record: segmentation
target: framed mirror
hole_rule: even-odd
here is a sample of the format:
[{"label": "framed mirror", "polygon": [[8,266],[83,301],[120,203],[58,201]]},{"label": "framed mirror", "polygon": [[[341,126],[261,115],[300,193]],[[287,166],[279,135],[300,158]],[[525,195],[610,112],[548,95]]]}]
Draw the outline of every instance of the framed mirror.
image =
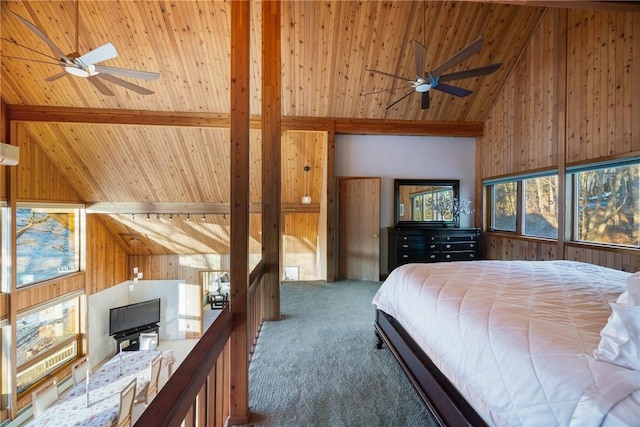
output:
[{"label": "framed mirror", "polygon": [[432,227],[457,226],[457,220],[450,209],[447,209],[447,202],[459,197],[459,180],[404,179],[394,179],[395,227]]}]

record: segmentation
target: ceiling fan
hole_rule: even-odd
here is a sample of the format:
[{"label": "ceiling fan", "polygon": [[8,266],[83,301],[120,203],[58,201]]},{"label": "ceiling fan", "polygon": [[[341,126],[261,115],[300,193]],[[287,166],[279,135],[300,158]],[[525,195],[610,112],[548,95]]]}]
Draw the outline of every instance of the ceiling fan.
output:
[{"label": "ceiling fan", "polygon": [[40,29],[26,19],[15,13],[10,12],[15,16],[26,26],[48,45],[56,57],[51,57],[35,50],[19,44],[13,40],[8,40],[17,45],[53,59],[55,63],[24,58],[8,57],[9,58],[53,64],[64,67],[64,71],[49,77],[45,81],[51,82],[66,76],[72,76],[85,78],[102,94],[109,96],[115,95],[111,90],[102,80],[110,82],[143,95],[149,95],[155,92],[115,76],[127,77],[151,81],[159,78],[159,73],[120,68],[98,65],[98,63],[117,57],[117,52],[112,43],[107,43],[82,55],[77,52],[78,27],[76,22],[76,52],[66,54]]},{"label": "ceiling fan", "polygon": [[380,74],[404,81],[409,84],[393,88],[362,94],[367,95],[383,92],[389,92],[404,88],[412,88],[409,92],[394,101],[385,108],[389,109],[414,93],[421,93],[421,109],[429,109],[429,91],[438,90],[459,97],[466,97],[474,92],[467,89],[444,83],[451,81],[481,76],[490,74],[497,70],[502,64],[498,63],[447,74],[442,73],[461,63],[474,54],[478,53],[482,47],[484,40],[481,35],[478,38],[462,49],[437,68],[425,73],[425,46],[413,39],[416,67],[416,78],[412,80],[401,76],[373,69],[366,69],[367,71]]}]

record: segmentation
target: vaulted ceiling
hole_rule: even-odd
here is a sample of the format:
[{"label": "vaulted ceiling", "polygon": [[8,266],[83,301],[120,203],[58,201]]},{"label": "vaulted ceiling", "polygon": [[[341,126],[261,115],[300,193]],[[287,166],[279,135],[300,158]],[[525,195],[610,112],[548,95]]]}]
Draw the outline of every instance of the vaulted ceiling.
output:
[{"label": "vaulted ceiling", "polygon": [[[85,202],[106,204],[137,203],[167,211],[173,206],[220,215],[229,198],[229,131],[223,127],[171,126],[171,113],[225,117],[230,111],[230,2],[206,1],[1,1],[1,97],[10,106],[36,106],[70,112],[105,111],[131,112],[127,124],[70,123],[65,119],[49,122],[22,122],[19,129],[44,151]],[[516,1],[509,4],[466,1],[291,1],[282,3],[282,116],[350,119],[482,122],[487,116],[504,83],[536,27],[545,8]],[[119,55],[99,65],[159,72],[160,78],[154,81],[124,79],[155,92],[145,96],[106,81],[114,96],[106,96],[86,79],[69,75],[48,83],[45,79],[63,70],[53,62],[51,49],[11,11],[33,23],[65,53],[85,53],[111,41]],[[417,40],[426,47],[425,69],[434,69],[482,34],[485,46],[449,73],[498,62],[503,65],[491,75],[450,82],[474,92],[463,99],[432,90],[430,109],[421,109],[419,94],[413,94],[390,109],[386,106],[408,92],[404,81],[365,70],[370,68],[414,80],[416,65],[411,40]],[[283,143],[283,202],[297,204],[305,178],[302,165],[313,165],[309,185],[320,196],[325,148],[321,133],[289,135]],[[261,42],[259,2],[252,3],[250,109],[258,117],[261,109]],[[146,244],[156,253],[207,252],[207,248],[180,249],[166,242]],[[251,177],[251,202],[261,201],[259,167]],[[259,129],[252,131],[252,162],[260,164]],[[135,232],[136,225],[120,220],[120,235]],[[148,125],[156,117],[162,117],[162,126]],[[223,249],[213,243],[207,246],[213,253]],[[393,88],[397,90],[363,94]]]}]

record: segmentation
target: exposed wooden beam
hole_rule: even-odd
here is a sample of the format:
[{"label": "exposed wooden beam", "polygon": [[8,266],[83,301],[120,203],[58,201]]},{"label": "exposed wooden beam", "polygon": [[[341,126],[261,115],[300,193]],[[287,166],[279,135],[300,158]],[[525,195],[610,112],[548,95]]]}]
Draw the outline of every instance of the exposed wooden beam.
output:
[{"label": "exposed wooden beam", "polygon": [[[156,214],[231,214],[230,203],[156,203],[134,202],[96,202],[86,204],[86,213],[119,214],[137,214],[135,215]],[[255,203],[250,205],[250,213],[261,213],[261,204]]]},{"label": "exposed wooden beam", "polygon": [[232,211],[230,233],[230,274],[234,279],[231,283],[229,308],[232,314],[232,333],[230,339],[229,417],[224,424],[235,425],[249,423],[250,418],[248,384],[248,326],[247,321],[249,277],[248,261],[249,257],[249,190],[250,102],[249,98],[250,86],[250,1],[234,1],[231,5],[231,78],[230,86],[231,102],[230,150],[231,200]]},{"label": "exposed wooden beam", "polygon": [[[570,0],[486,0],[482,0],[481,3],[487,3],[510,4],[521,6],[544,7],[554,8],[573,9],[604,10],[623,12],[640,12],[640,2],[636,1],[592,1]],[[473,2],[477,3],[477,0],[460,0],[462,1]]]},{"label": "exposed wooden beam", "polygon": [[[12,121],[37,122],[90,123],[96,124],[193,127],[230,128],[230,115],[219,113],[192,113],[131,110],[97,109],[14,105],[7,106]],[[335,134],[382,134],[448,136],[475,137],[482,136],[483,122],[429,121],[360,119],[300,117],[282,117],[281,127],[283,131],[292,130],[328,131],[335,124]],[[253,115],[250,119],[250,128],[261,129],[261,117]]]},{"label": "exposed wooden beam", "polygon": [[483,135],[483,122],[464,122],[442,121],[419,121],[385,120],[349,119],[335,119],[335,134],[382,134],[405,135],[422,135],[445,136],[472,137],[479,137]]}]

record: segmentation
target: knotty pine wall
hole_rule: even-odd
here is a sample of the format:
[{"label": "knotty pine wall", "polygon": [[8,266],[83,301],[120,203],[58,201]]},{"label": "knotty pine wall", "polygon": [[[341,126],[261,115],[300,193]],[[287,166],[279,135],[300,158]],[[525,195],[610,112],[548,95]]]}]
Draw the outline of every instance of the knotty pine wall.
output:
[{"label": "knotty pine wall", "polygon": [[[554,168],[562,175],[567,166],[640,154],[640,14],[615,12],[548,8],[543,16],[519,62],[506,82],[503,90],[484,125],[484,136],[477,139],[477,180],[479,188],[484,179]],[[589,262],[627,271],[640,271],[640,251],[616,249],[565,242],[555,242],[517,237],[485,231],[482,248],[487,259],[566,259]],[[477,212],[476,221],[480,220],[481,212]]]}]

